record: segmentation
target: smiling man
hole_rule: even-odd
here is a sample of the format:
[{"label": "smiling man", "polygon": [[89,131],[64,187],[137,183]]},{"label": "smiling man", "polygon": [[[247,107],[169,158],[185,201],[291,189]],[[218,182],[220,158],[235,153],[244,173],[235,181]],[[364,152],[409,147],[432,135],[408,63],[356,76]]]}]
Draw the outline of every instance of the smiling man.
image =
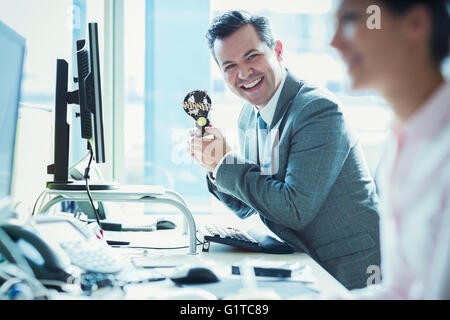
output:
[{"label": "smiling man", "polygon": [[329,92],[297,79],[283,66],[283,47],[281,42],[274,40],[269,22],[266,18],[239,11],[230,11],[214,19],[207,34],[208,43],[228,87],[246,102],[239,117],[240,153],[232,150],[219,130],[213,127],[206,128],[206,132],[214,136],[215,140],[201,138],[199,129],[191,138],[188,151],[195,160],[209,171],[207,181],[210,192],[242,218],[257,214],[268,228],[299,251],[306,252],[348,289],[365,287],[367,282],[369,266],[379,265],[379,233],[378,200],[374,183],[367,167],[359,144],[349,129],[337,102]]}]

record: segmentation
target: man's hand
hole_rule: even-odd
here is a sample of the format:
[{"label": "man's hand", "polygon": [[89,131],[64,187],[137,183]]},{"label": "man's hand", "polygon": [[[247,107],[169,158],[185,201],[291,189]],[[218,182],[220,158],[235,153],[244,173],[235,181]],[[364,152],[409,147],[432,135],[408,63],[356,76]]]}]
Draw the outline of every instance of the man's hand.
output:
[{"label": "man's hand", "polygon": [[213,172],[216,166],[226,153],[231,151],[231,149],[227,143],[225,138],[217,128],[211,127],[205,127],[205,137],[201,137],[201,129],[196,129],[190,130],[190,137],[187,150],[188,152],[194,160],[210,172]]}]

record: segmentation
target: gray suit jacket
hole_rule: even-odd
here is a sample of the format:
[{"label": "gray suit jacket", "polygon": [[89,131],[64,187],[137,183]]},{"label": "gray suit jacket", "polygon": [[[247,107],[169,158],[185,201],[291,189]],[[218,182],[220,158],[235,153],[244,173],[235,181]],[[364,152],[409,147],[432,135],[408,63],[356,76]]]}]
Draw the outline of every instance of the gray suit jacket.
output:
[{"label": "gray suit jacket", "polygon": [[278,138],[271,143],[276,164],[272,175],[262,174],[257,156],[256,119],[252,105],[244,105],[239,120],[241,154],[229,153],[218,169],[215,184],[207,179],[209,190],[240,217],[245,218],[256,213],[272,232],[301,251],[307,253],[348,289],[364,287],[370,275],[366,269],[371,265],[380,265],[378,199],[374,183],[368,169],[359,143],[348,127],[338,104],[328,91],[297,80],[289,72],[279,99],[270,129],[278,132]]}]

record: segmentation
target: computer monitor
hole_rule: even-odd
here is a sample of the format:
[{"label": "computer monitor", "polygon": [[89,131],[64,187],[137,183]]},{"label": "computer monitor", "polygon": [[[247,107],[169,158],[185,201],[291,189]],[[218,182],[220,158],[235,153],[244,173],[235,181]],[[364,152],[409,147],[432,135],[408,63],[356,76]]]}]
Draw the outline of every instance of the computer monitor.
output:
[{"label": "computer monitor", "polygon": [[10,206],[11,196],[11,189],[13,162],[15,150],[16,130],[18,114],[25,48],[25,39],[18,34],[4,23],[0,21],[0,120],[0,222],[2,222],[10,217],[11,210]]},{"label": "computer monitor", "polygon": [[[89,140],[95,147],[95,159],[97,163],[105,163],[105,154],[102,103],[101,87],[100,64],[98,42],[98,31],[96,23],[88,23],[89,33],[89,51],[85,40],[77,40],[77,47],[78,76],[79,90],[81,128],[82,138]],[[91,130],[94,129],[94,134]]]},{"label": "computer monitor", "polygon": [[[86,186],[83,181],[77,181],[69,180],[69,151],[70,127],[67,121],[67,104],[80,104],[81,130],[81,137],[87,140],[88,147],[93,147],[95,162],[100,163],[106,162],[105,155],[102,103],[98,36],[97,23],[89,23],[89,50],[86,44],[86,40],[82,39],[77,41],[78,78],[74,79],[79,85],[78,91],[68,92],[68,63],[62,59],[57,60],[57,72],[55,106],[55,143],[54,164],[48,167],[48,173],[54,175],[54,181],[47,182],[47,188],[55,190],[86,190]],[[91,190],[107,190],[119,188],[118,183],[97,181],[88,185]]]}]

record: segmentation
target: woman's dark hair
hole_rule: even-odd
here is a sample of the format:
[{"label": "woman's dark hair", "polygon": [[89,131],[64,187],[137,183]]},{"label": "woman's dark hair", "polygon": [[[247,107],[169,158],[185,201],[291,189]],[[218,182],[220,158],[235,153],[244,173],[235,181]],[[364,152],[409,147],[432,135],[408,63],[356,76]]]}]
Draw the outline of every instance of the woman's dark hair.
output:
[{"label": "woman's dark hair", "polygon": [[270,22],[266,17],[255,15],[253,15],[246,11],[235,11],[229,11],[213,19],[213,20],[206,34],[208,45],[214,57],[217,61],[214,51],[214,44],[217,39],[221,40],[229,36],[242,27],[246,25],[252,25],[255,29],[261,41],[264,41],[270,48],[274,47],[276,42],[274,39]]},{"label": "woman's dark hair", "polygon": [[383,4],[395,14],[399,14],[400,15],[405,13],[417,5],[421,5],[430,10],[431,17],[432,21],[431,50],[434,60],[439,64],[449,55],[450,47],[450,31],[449,2],[448,0],[379,0]]}]

